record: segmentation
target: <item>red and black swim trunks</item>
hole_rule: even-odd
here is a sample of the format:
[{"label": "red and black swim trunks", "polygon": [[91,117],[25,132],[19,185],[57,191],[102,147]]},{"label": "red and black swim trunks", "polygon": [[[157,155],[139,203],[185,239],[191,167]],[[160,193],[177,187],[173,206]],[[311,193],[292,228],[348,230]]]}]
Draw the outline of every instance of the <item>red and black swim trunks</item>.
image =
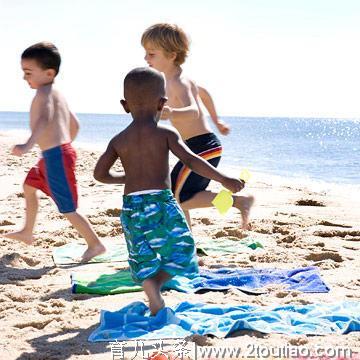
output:
[{"label": "red and black swim trunks", "polygon": [[[193,172],[180,161],[179,161],[172,170],[171,174],[172,190],[174,195],[181,203],[190,199],[197,193],[205,190],[211,180],[201,176]],[[213,133],[208,133],[199,135],[186,140],[185,142],[192,151],[215,167],[217,167],[220,161],[222,152],[222,148],[219,138]]]}]

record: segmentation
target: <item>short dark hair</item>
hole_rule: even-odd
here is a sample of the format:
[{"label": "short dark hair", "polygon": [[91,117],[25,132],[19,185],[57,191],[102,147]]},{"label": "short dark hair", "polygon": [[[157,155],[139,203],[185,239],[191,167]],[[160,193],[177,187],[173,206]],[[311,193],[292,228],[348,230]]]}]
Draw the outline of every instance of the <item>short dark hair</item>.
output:
[{"label": "short dark hair", "polygon": [[39,42],[27,48],[21,55],[21,59],[34,59],[42,69],[55,69],[56,75],[58,74],[61,62],[61,58],[58,50],[55,45],[49,42]]},{"label": "short dark hair", "polygon": [[152,68],[148,67],[142,67],[134,69],[127,74],[124,80],[124,90],[125,100],[130,98],[134,101],[138,103],[146,103],[160,96],[160,97],[165,95],[165,81],[163,75],[158,71]]}]

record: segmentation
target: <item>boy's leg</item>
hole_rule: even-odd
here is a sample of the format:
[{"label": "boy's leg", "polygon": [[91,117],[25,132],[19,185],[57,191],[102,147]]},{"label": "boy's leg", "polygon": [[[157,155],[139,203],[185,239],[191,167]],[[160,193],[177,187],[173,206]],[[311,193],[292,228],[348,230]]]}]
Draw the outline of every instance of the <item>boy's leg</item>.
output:
[{"label": "boy's leg", "polygon": [[142,285],[145,292],[149,300],[149,307],[152,315],[156,315],[158,311],[165,307],[165,303],[161,295],[161,288],[172,276],[162,270],[153,277],[145,280]]},{"label": "boy's leg", "polygon": [[[215,197],[218,194],[207,190],[196,193],[190,200],[185,201],[180,204],[185,213],[192,209],[201,208],[213,207],[212,201]],[[242,218],[242,228],[246,230],[249,225],[249,213],[254,201],[254,196],[245,196],[233,195],[234,202],[233,206],[240,210]]]},{"label": "boy's leg", "polygon": [[25,225],[21,231],[5,234],[4,236],[8,238],[18,240],[27,244],[31,245],[33,241],[33,231],[35,224],[37,214],[38,210],[38,199],[36,193],[37,189],[24,183],[24,190],[25,204],[26,202],[25,209],[26,213],[25,218]]},{"label": "boy's leg", "polygon": [[70,222],[79,233],[83,236],[87,243],[88,248],[83,254],[81,258],[82,262],[87,262],[92,259],[92,258],[105,252],[107,250],[104,246],[100,241],[87,219],[76,211],[69,213],[65,213],[63,214]]},{"label": "boy's leg", "polygon": [[184,210],[186,209],[182,208],[183,211],[187,222],[190,229],[191,230],[192,230],[191,221],[190,213],[189,210]]},{"label": "boy's leg", "polygon": [[233,202],[233,207],[235,207],[240,210],[240,211],[242,218],[242,227],[245,231],[249,229],[249,219],[251,207],[253,206],[255,200],[254,196],[250,195],[246,196],[233,195],[234,203]]}]

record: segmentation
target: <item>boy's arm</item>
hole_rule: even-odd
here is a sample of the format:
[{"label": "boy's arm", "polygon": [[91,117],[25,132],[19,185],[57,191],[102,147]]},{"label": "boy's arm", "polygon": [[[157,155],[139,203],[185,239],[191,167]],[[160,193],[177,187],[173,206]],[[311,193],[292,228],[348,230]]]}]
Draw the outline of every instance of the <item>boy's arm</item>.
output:
[{"label": "boy's arm", "polygon": [[244,187],[244,182],[238,179],[233,178],[229,177],[222,173],[206,161],[191,151],[182,140],[179,134],[173,130],[169,130],[168,141],[169,147],[172,152],[176,156],[187,166],[192,170],[202,176],[216,181],[221,183],[225,187],[231,191],[235,193],[243,189]]},{"label": "boy's arm", "polygon": [[172,86],[172,92],[182,106],[181,107],[173,108],[169,106],[164,106],[163,110],[161,114],[161,119],[165,120],[168,119],[175,121],[180,120],[192,120],[199,116],[199,110],[193,94],[191,90],[191,82],[179,81]]},{"label": "boy's arm", "polygon": [[51,97],[45,94],[37,94],[36,102],[35,106],[39,109],[38,118],[34,122],[34,126],[33,126],[31,135],[25,144],[18,144],[14,146],[11,153],[17,156],[21,156],[29,151],[36,144],[49,123],[52,107]]},{"label": "boy's arm", "polygon": [[80,125],[79,126],[79,121],[76,115],[71,111],[70,112],[70,133],[71,141],[74,141],[78,133]]},{"label": "boy's arm", "polygon": [[211,96],[207,90],[205,88],[198,86],[198,92],[201,99],[213,122],[216,126],[221,134],[224,135],[228,135],[230,131],[230,127],[223,121],[219,119],[215,106],[215,105]]},{"label": "boy's arm", "polygon": [[102,154],[97,163],[94,170],[94,178],[98,181],[103,183],[112,184],[125,184],[125,174],[119,175],[111,174],[110,169],[118,158],[118,155],[115,150],[113,145],[111,140],[104,154]]}]

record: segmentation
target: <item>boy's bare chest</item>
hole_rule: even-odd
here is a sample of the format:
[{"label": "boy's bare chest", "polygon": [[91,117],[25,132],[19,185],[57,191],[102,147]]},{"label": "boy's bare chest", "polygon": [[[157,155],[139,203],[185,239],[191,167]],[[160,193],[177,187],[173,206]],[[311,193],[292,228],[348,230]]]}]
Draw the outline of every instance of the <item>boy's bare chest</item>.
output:
[{"label": "boy's bare chest", "polygon": [[179,108],[184,106],[177,95],[175,91],[172,91],[167,89],[166,95],[168,99],[166,105],[171,106],[169,107]]}]

